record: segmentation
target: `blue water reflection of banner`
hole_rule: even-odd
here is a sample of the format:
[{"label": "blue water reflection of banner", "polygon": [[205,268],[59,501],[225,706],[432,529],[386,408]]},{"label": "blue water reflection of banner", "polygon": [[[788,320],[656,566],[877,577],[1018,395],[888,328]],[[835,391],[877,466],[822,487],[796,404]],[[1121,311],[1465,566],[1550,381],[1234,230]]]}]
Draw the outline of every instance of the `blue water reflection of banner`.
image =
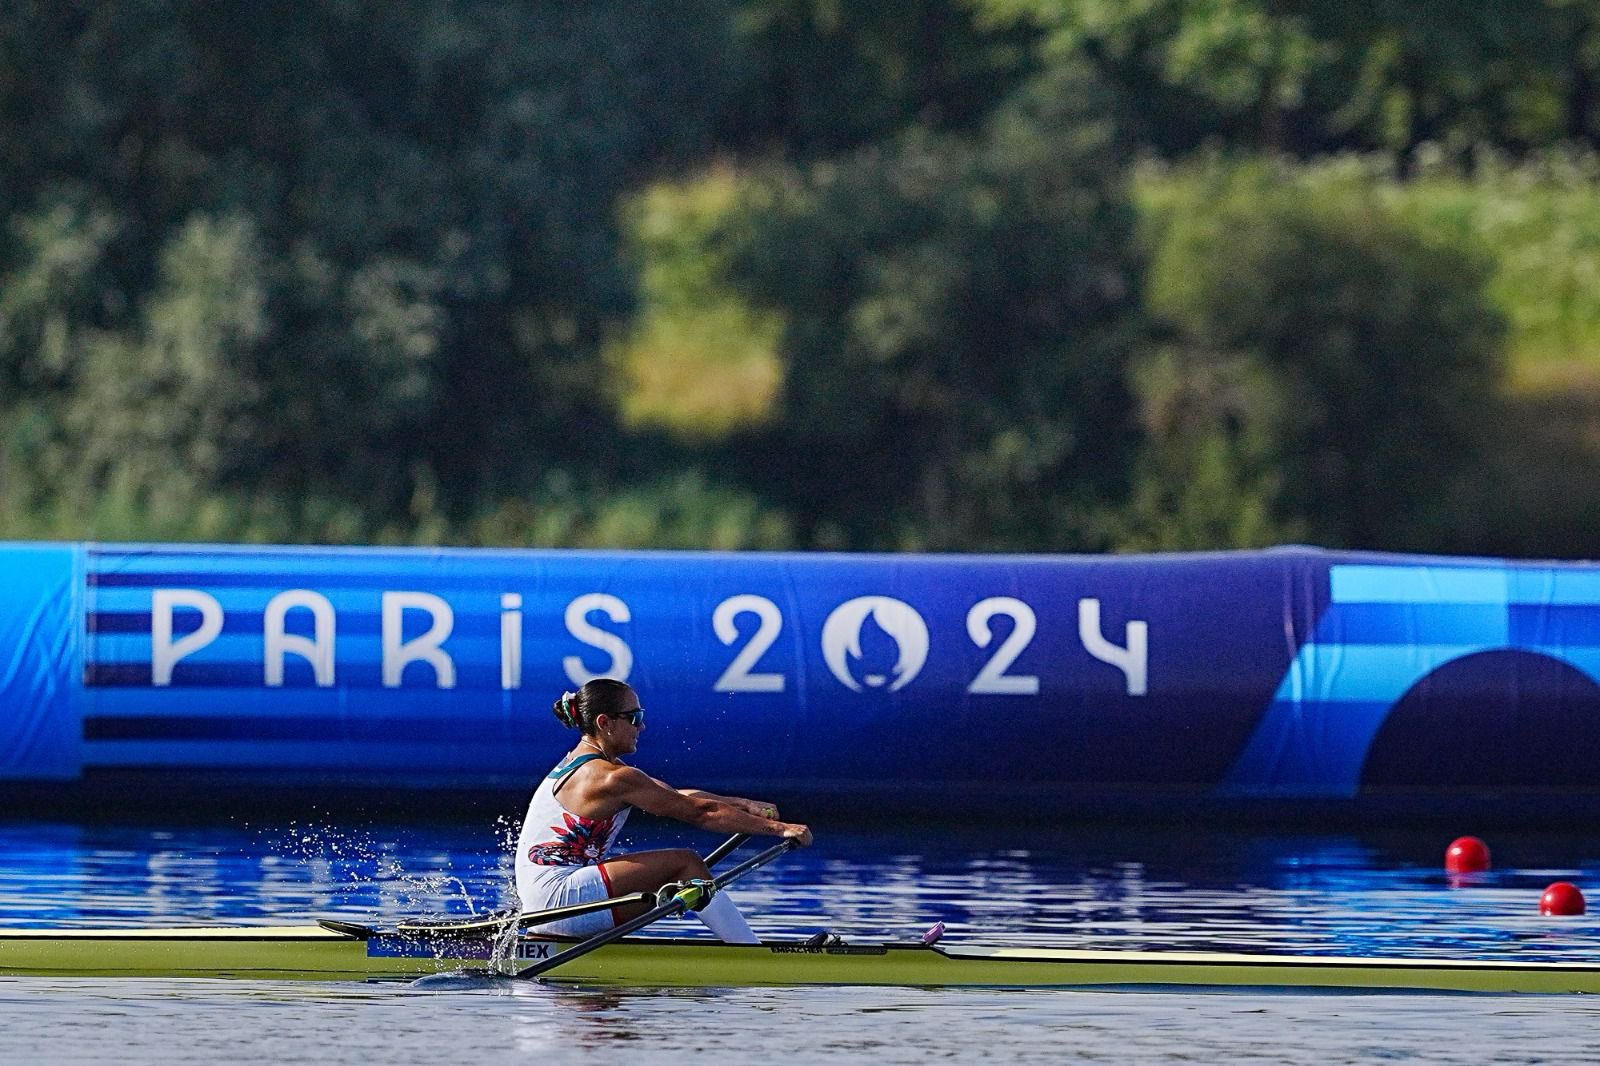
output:
[{"label": "blue water reflection of banner", "polygon": [[0,550],[3,717],[0,721],[0,778],[68,780],[112,771],[165,778],[389,788],[524,786],[570,741],[548,711],[553,697],[593,676],[623,676],[637,687],[649,714],[642,761],[660,775],[707,786],[753,784],[794,796],[1061,797],[1163,790],[1248,799],[1353,797],[1372,787],[1371,766],[1392,766],[1395,744],[1421,773],[1455,774],[1461,760],[1485,759],[1499,782],[1544,787],[1550,760],[1565,761],[1563,788],[1600,790],[1600,568],[1292,550],[1128,557],[959,556],[15,545]]}]

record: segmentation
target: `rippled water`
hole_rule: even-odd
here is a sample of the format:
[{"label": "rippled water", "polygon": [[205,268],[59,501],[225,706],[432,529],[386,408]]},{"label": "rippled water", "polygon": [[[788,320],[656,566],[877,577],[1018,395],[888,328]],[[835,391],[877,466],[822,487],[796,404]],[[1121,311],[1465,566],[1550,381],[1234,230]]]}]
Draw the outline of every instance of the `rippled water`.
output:
[{"label": "rippled water", "polygon": [[[1197,1058],[1338,1062],[1387,1057],[1433,1062],[1592,1061],[1600,1004],[1587,998],[944,991],[909,989],[742,989],[605,991],[462,980],[460,986],[0,978],[0,1060],[121,1061],[458,1061],[509,1050],[555,1061],[769,1056],[917,1061],[1001,1056],[1013,1060]],[[820,826],[817,847],[785,857],[734,890],[759,933],[778,938],[829,929],[868,941],[916,936],[935,920],[945,921],[947,942],[1591,960],[1600,954],[1600,921],[1538,917],[1538,894],[1554,879],[1600,887],[1600,838],[1544,836],[1495,837],[1496,871],[1454,883],[1438,869],[1449,834],[1305,835],[1122,829],[832,831]],[[37,926],[127,926],[231,923],[285,924],[332,916],[378,925],[417,915],[489,912],[512,900],[506,824],[415,827],[238,822],[194,828],[0,822],[0,923]],[[631,847],[717,843],[659,825],[638,826]],[[699,923],[670,921],[661,933],[697,934]]]}]

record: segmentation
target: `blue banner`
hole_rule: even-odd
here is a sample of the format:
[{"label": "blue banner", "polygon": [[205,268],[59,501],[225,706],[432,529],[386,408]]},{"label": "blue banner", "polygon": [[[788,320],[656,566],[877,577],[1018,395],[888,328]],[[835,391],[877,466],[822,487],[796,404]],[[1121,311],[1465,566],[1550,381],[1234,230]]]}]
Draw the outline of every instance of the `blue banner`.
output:
[{"label": "blue banner", "polygon": [[78,711],[81,618],[78,613],[81,551],[69,545],[12,545],[0,545],[0,779],[75,779],[81,771],[81,728]]},{"label": "blue banner", "polygon": [[73,779],[107,773],[373,788],[526,787],[573,741],[549,712],[554,697],[596,675],[628,679],[649,711],[638,762],[677,785],[759,788],[787,796],[924,797],[989,805],[1162,791],[1233,800],[1348,799],[1385,789],[1557,787],[1600,794],[1600,567],[1278,549],[1258,552],[1118,557],[960,556],[276,548],[119,545],[15,545],[0,549],[5,717],[0,723],[0,780]]}]

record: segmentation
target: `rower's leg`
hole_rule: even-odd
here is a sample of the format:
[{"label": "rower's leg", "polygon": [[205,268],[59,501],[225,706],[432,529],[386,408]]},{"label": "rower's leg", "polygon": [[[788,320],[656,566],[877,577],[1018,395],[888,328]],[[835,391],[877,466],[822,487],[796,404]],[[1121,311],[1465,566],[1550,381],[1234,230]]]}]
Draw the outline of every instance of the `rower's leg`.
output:
[{"label": "rower's leg", "polygon": [[753,945],[760,942],[731,898],[724,892],[718,892],[704,907],[693,913],[725,943]]},{"label": "rower's leg", "polygon": [[[622,895],[634,892],[654,892],[668,882],[700,878],[709,879],[712,875],[698,854],[685,848],[634,853],[607,860],[602,867],[612,894]],[[720,892],[703,908],[695,913],[724,943],[755,944],[760,942],[731,899]],[[641,903],[618,908],[613,912],[619,924],[650,909],[650,905]]]}]

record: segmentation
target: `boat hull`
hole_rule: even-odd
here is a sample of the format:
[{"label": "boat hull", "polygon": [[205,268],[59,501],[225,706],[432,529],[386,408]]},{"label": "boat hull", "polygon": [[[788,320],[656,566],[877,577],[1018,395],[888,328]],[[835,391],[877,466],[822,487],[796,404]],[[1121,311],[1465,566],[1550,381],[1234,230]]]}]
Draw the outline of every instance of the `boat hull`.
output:
[{"label": "boat hull", "polygon": [[361,939],[312,926],[287,927],[188,928],[152,930],[0,930],[0,975],[298,978],[363,979],[372,974],[366,945]]},{"label": "boat hull", "polygon": [[[1587,963],[1492,960],[1406,959],[906,945],[810,945],[801,941],[738,947],[705,940],[654,938],[620,940],[555,969],[546,981],[648,987],[862,985],[919,987],[1135,989],[1243,989],[1521,993],[1600,993],[1600,966]],[[350,925],[148,930],[0,930],[0,976],[191,977],[316,980],[406,979],[466,969],[510,974],[557,953],[571,942],[531,937],[445,936],[387,933]]]},{"label": "boat hull", "polygon": [[876,949],[808,950],[799,945],[732,946],[634,941],[603,948],[551,973],[558,980],[603,984],[678,987],[706,985],[755,986],[866,985],[918,987],[1230,990],[1239,989],[1525,993],[1600,993],[1600,967],[1564,963],[1348,958],[1161,952],[926,947],[921,945],[888,945]]}]

